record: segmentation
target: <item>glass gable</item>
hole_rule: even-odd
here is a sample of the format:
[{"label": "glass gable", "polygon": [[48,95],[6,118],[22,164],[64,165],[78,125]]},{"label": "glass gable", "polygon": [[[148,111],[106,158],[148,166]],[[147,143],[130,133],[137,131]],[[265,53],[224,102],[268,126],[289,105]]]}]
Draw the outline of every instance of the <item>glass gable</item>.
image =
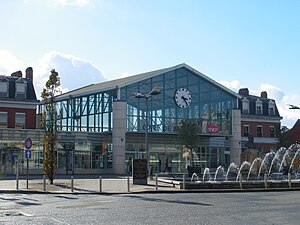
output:
[{"label": "glass gable", "polygon": [[[121,88],[121,100],[127,101],[127,130],[131,132],[145,132],[146,128],[146,101],[148,101],[149,119],[149,132],[177,133],[180,121],[189,119],[196,120],[201,134],[216,134],[227,135],[231,134],[231,110],[236,107],[237,100],[236,96],[232,95],[196,74],[185,68],[181,68],[176,70],[159,75]],[[174,101],[174,93],[180,88],[187,88],[191,94],[192,98],[190,106],[186,108],[179,108]],[[138,93],[147,94],[156,86],[161,87],[161,94],[152,96],[147,100],[144,98],[134,98],[132,93]]]}]

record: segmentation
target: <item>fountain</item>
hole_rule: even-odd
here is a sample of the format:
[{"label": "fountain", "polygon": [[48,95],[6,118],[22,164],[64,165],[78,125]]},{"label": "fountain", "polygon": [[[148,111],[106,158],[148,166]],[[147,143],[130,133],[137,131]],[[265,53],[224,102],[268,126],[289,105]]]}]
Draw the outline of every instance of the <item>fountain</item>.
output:
[{"label": "fountain", "polygon": [[260,162],[262,162],[262,159],[260,158],[256,158],[252,163],[249,170],[247,178],[247,180],[249,180],[251,173],[253,170],[254,166]]},{"label": "fountain", "polygon": [[278,162],[281,160],[282,160],[283,156],[285,153],[287,149],[283,147],[281,147],[276,153],[272,161],[271,162],[271,163],[268,174],[269,177],[271,173],[273,168],[274,163],[277,163],[275,164],[277,168]]},{"label": "fountain", "polygon": [[[272,150],[272,152],[267,153],[263,159],[258,173],[258,180],[260,177],[261,171],[263,167],[263,166],[267,166],[266,167],[270,165],[273,160],[275,154]],[[272,158],[272,160],[269,159]]]},{"label": "fountain", "polygon": [[208,175],[208,181],[212,180],[211,179],[210,174],[210,169],[209,168],[205,168],[203,175],[202,181],[206,181],[205,180],[206,175]]},{"label": "fountain", "polygon": [[297,173],[299,168],[299,164],[297,169],[297,171],[295,167],[294,169],[294,162],[296,158],[296,156],[300,154],[300,149],[298,149],[295,153],[294,157],[293,157],[289,168],[289,172],[292,173],[296,172]]},{"label": "fountain", "polygon": [[285,162],[286,166],[288,162],[287,161],[288,156],[289,158],[290,151],[288,150],[287,149],[283,156],[283,158],[280,164],[280,166],[278,172],[281,172],[281,170],[284,165]]},{"label": "fountain", "polygon": [[[212,173],[213,169],[206,167],[203,172],[203,174],[193,174],[190,182],[185,182],[185,188],[190,189],[249,189],[253,188],[266,189],[287,188],[285,189],[296,188],[300,188],[300,179],[297,179],[297,173],[300,168],[300,145],[296,145],[287,149],[288,148],[281,148],[276,151],[267,153],[264,157],[260,157],[254,158],[252,162],[244,161],[239,165],[232,162],[227,168],[223,166],[219,166],[216,168],[214,173]],[[264,175],[264,179],[260,178],[263,173]],[[178,181],[181,182],[181,181],[178,177]]]},{"label": "fountain", "polygon": [[191,182],[193,182],[194,178],[194,176],[197,180],[198,181],[199,181],[199,177],[198,177],[197,173],[193,173],[191,178]]},{"label": "fountain", "polygon": [[251,165],[249,162],[245,161],[242,163],[237,175],[236,180],[237,182],[239,179],[239,177],[243,168],[247,166],[250,167]]},{"label": "fountain", "polygon": [[223,173],[224,175],[224,167],[223,166],[219,166],[216,171],[215,173],[214,180],[215,181],[216,181],[219,173]]},{"label": "fountain", "polygon": [[237,173],[238,169],[238,166],[234,163],[233,162],[229,165],[225,178],[225,180],[228,181],[229,172],[230,173]]}]

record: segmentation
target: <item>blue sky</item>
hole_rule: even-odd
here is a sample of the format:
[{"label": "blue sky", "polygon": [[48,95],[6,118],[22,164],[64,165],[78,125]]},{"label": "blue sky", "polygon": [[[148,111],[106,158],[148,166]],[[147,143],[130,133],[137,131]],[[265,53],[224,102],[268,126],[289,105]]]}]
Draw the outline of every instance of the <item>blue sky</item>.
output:
[{"label": "blue sky", "polygon": [[34,70],[34,80],[38,96],[53,67],[60,73],[63,90],[69,90],[90,84],[180,64],[185,63],[235,91],[246,86],[252,94],[258,94],[262,91],[268,91],[268,97],[275,99],[280,112],[283,117],[282,124],[291,127],[300,116],[300,110],[293,111],[288,109],[288,104],[300,105],[299,89],[300,55],[300,1],[258,0],[225,0],[206,1],[198,0],[154,0],[148,1],[130,0],[13,0],[8,1],[0,0],[0,25],[1,29],[0,42],[0,73],[8,75],[17,70],[25,71],[28,66],[32,66]]}]

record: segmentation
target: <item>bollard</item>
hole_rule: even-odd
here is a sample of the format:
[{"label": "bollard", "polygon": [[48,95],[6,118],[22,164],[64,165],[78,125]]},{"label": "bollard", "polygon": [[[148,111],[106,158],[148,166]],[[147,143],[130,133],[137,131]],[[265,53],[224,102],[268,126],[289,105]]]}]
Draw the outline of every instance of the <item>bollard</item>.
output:
[{"label": "bollard", "polygon": [[102,190],[102,176],[99,176],[99,191],[101,194]]},{"label": "bollard", "polygon": [[71,192],[74,192],[74,180],[72,175],[71,178]]},{"label": "bollard", "polygon": [[265,189],[267,189],[268,188],[267,183],[267,174],[265,173],[264,175],[264,179]]},{"label": "bollard", "polygon": [[186,187],[185,182],[185,174],[183,174],[183,190],[185,190],[185,185]]},{"label": "bollard", "polygon": [[16,190],[19,190],[19,176],[18,165],[18,161],[16,161]]},{"label": "bollard", "polygon": [[243,189],[242,184],[242,174],[240,174],[239,177],[240,189]]},{"label": "bollard", "polygon": [[155,183],[155,190],[158,190],[158,174],[156,174]]},{"label": "bollard", "polygon": [[127,189],[129,193],[130,191],[130,183],[129,176],[127,176]]},{"label": "bollard", "polygon": [[288,173],[288,180],[289,188],[293,187],[292,186],[291,183],[291,175],[292,174]]},{"label": "bollard", "polygon": [[46,191],[46,175],[43,175],[43,190]]}]

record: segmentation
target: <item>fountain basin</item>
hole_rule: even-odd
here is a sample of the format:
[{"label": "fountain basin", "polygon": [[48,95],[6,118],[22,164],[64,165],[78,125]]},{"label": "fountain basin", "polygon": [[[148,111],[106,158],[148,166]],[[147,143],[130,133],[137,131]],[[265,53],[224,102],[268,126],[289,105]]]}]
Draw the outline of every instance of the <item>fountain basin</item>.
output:
[{"label": "fountain basin", "polygon": [[[255,189],[266,188],[265,184],[267,184],[267,188],[273,189],[280,188],[289,188],[289,181],[287,180],[279,180],[281,181],[274,180],[270,180],[265,183],[265,181],[261,180],[257,181],[241,181],[243,182],[237,181],[203,181],[189,182],[185,182],[185,188],[188,189],[241,189],[241,185],[242,185],[242,189]],[[291,183],[291,187],[300,187],[300,180],[292,180]],[[182,188],[182,181],[180,187]]]}]

